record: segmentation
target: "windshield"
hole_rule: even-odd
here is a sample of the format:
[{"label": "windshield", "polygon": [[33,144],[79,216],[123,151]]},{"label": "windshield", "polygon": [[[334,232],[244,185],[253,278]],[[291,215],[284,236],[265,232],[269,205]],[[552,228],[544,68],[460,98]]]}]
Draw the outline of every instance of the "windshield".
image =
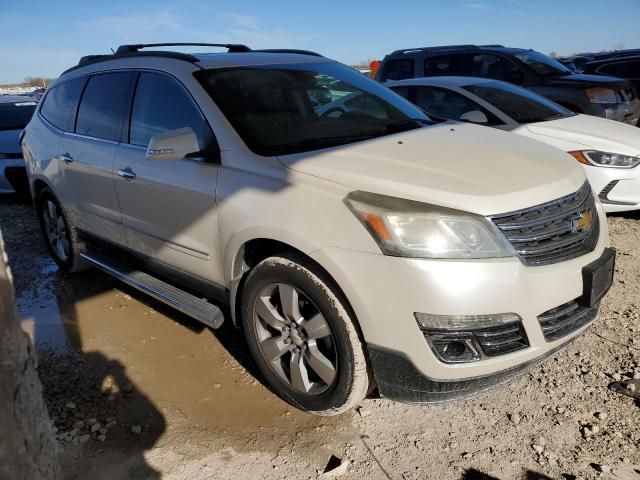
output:
[{"label": "windshield", "polygon": [[573,116],[572,112],[557,104],[541,96],[523,88],[503,82],[490,82],[474,85],[468,85],[463,88],[494,106],[520,124],[541,122]]},{"label": "windshield", "polygon": [[421,127],[432,122],[422,111],[398,95],[347,66],[333,62],[255,66],[204,70],[195,74],[198,79],[251,150],[261,155],[282,155],[320,149],[359,141]]},{"label": "windshield", "polygon": [[566,75],[571,73],[571,70],[558,61],[548,56],[536,51],[520,51],[515,54],[515,57],[535,71],[538,75],[545,76]]},{"label": "windshield", "polygon": [[8,103],[0,103],[0,131],[9,130],[19,130],[24,128],[29,122],[38,103],[26,98],[25,101],[21,101]]}]

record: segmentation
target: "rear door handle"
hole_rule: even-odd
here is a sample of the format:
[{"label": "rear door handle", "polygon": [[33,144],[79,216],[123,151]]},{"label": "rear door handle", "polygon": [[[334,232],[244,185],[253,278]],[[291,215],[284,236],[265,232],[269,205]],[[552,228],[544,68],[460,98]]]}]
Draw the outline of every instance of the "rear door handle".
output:
[{"label": "rear door handle", "polygon": [[117,172],[118,175],[128,180],[132,180],[136,178],[136,174],[132,171],[130,167],[126,167],[125,169],[118,169]]},{"label": "rear door handle", "polygon": [[63,161],[68,164],[73,162],[74,160],[72,156],[68,153],[63,153],[65,154],[58,155],[58,159]]}]

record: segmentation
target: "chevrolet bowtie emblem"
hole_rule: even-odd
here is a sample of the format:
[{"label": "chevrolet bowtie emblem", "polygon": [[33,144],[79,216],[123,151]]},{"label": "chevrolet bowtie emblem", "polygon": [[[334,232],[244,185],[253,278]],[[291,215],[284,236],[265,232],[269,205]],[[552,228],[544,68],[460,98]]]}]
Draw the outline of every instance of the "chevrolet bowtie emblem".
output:
[{"label": "chevrolet bowtie emblem", "polygon": [[578,218],[572,220],[571,225],[571,229],[574,233],[579,231],[584,232],[590,229],[593,222],[593,214],[590,210],[586,210],[581,212]]}]

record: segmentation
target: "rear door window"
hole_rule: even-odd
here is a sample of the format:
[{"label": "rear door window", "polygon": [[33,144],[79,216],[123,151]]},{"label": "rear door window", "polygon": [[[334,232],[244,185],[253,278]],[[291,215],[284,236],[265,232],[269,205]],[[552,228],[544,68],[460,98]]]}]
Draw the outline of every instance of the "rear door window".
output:
[{"label": "rear door window", "polygon": [[488,78],[505,81],[512,83],[521,84],[525,76],[518,67],[512,62],[504,58],[494,55],[481,54],[479,55],[474,55],[472,61],[472,76],[477,77]]},{"label": "rear door window", "polygon": [[405,59],[393,59],[386,62],[382,76],[381,81],[394,80],[399,80],[411,78],[415,77],[415,59],[407,58]]},{"label": "rear door window", "polygon": [[71,112],[74,110],[86,81],[86,77],[81,77],[60,84],[52,88],[47,94],[40,109],[40,114],[50,123],[59,129],[63,130],[67,130]]},{"label": "rear door window", "polygon": [[116,72],[112,73],[94,75],[89,80],[81,99],[77,116],[75,132],[79,134],[107,140],[119,141],[121,137],[122,123],[133,77],[133,73],[127,72]]},{"label": "rear door window", "polygon": [[464,76],[469,74],[468,61],[469,55],[464,55],[456,54],[454,55],[442,55],[430,57],[426,59],[424,64],[425,76]]},{"label": "rear door window", "polygon": [[210,131],[206,122],[192,100],[182,86],[166,75],[144,72],[140,74],[136,91],[131,118],[129,143],[146,147],[153,136],[166,131],[189,127],[195,132],[203,149],[210,137]]}]

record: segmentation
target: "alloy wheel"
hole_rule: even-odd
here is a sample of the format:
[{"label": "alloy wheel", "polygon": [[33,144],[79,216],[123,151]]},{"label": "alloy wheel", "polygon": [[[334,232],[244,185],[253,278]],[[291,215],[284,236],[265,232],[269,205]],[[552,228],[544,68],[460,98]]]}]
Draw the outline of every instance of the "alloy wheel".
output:
[{"label": "alloy wheel", "polygon": [[327,391],[337,380],[338,358],[336,346],[330,326],[323,314],[301,290],[289,284],[278,283],[265,286],[257,297],[254,307],[253,324],[257,335],[259,349],[270,367],[285,383],[298,392],[317,396]]},{"label": "alloy wheel", "polygon": [[53,251],[60,261],[64,262],[68,259],[70,251],[70,244],[69,237],[64,218],[58,206],[51,199],[47,199],[44,203],[42,211],[43,221],[47,239]]}]

